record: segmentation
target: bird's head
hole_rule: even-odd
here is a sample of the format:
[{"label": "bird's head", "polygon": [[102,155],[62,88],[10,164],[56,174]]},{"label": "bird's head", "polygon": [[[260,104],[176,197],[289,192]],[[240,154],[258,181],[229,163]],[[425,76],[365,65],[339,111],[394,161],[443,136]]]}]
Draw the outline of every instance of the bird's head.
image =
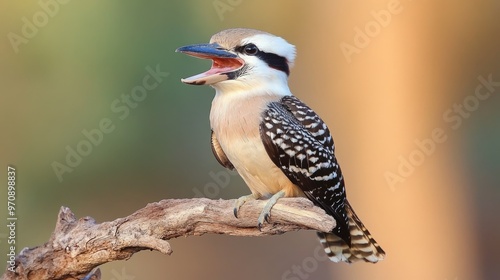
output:
[{"label": "bird's head", "polygon": [[222,31],[212,36],[210,43],[191,45],[181,47],[175,50],[201,59],[212,59],[212,66],[208,71],[181,80],[186,84],[199,85],[210,85],[219,91],[234,90],[245,90],[263,87],[270,84],[274,85],[283,84],[287,88],[287,80],[295,58],[295,47],[280,37],[262,31],[251,29],[237,28]]}]

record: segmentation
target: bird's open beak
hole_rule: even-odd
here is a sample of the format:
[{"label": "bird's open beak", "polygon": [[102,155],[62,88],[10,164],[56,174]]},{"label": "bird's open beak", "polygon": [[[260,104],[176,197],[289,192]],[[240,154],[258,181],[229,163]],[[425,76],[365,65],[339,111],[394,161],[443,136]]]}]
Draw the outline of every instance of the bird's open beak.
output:
[{"label": "bird's open beak", "polygon": [[199,58],[212,60],[212,64],[211,69],[200,74],[189,77],[180,80],[186,84],[201,85],[207,84],[208,85],[216,83],[221,81],[228,80],[231,75],[230,74],[242,68],[245,62],[235,54],[225,49],[216,43],[204,44],[190,45],[179,48],[175,51]]}]

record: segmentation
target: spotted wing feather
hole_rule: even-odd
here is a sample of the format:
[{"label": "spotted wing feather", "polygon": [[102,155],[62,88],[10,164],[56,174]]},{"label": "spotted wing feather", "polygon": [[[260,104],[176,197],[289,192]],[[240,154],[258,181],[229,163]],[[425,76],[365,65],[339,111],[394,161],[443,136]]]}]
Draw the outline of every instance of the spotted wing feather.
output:
[{"label": "spotted wing feather", "polygon": [[293,96],[287,96],[276,102],[270,103],[262,116],[263,120],[260,127],[261,138],[268,154],[272,160],[294,184],[301,188],[306,196],[336,219],[337,225],[332,232],[340,237],[348,244],[350,244],[350,238],[348,222],[348,217],[345,210],[345,202],[346,198],[343,178],[335,157],[333,141],[326,125],[312,109]]}]

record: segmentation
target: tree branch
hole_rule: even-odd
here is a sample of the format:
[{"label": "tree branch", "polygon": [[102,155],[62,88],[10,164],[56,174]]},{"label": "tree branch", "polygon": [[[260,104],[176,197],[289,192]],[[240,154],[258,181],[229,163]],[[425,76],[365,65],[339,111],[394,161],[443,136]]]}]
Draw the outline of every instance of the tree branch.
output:
[{"label": "tree branch", "polygon": [[212,200],[201,198],[197,199],[172,199],[151,203],[127,217],[108,222],[98,223],[91,217],[77,219],[68,207],[61,207],[55,229],[47,243],[37,247],[23,249],[16,258],[13,272],[8,268],[1,279],[52,279],[56,280],[91,279],[100,279],[100,271],[90,273],[92,269],[104,263],[116,260],[128,259],[135,253],[142,250],[156,250],[170,256],[172,250],[167,240],[181,236],[200,235],[208,233],[225,234],[237,236],[259,236],[280,234],[301,229],[312,229],[325,232],[331,231],[336,224],[333,218],[304,198],[281,198],[272,209],[270,223],[263,226],[260,231],[257,227],[257,219],[266,202],[261,200],[247,202],[241,207],[238,219],[233,216],[234,200]]}]

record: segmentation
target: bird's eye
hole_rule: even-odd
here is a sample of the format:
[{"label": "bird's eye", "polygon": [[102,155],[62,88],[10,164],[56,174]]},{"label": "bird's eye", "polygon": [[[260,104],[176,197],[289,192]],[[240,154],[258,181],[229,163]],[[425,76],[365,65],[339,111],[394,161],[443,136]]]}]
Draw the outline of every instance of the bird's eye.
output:
[{"label": "bird's eye", "polygon": [[243,48],[243,52],[248,55],[256,55],[259,50],[256,45],[255,45],[251,43],[246,45]]}]

